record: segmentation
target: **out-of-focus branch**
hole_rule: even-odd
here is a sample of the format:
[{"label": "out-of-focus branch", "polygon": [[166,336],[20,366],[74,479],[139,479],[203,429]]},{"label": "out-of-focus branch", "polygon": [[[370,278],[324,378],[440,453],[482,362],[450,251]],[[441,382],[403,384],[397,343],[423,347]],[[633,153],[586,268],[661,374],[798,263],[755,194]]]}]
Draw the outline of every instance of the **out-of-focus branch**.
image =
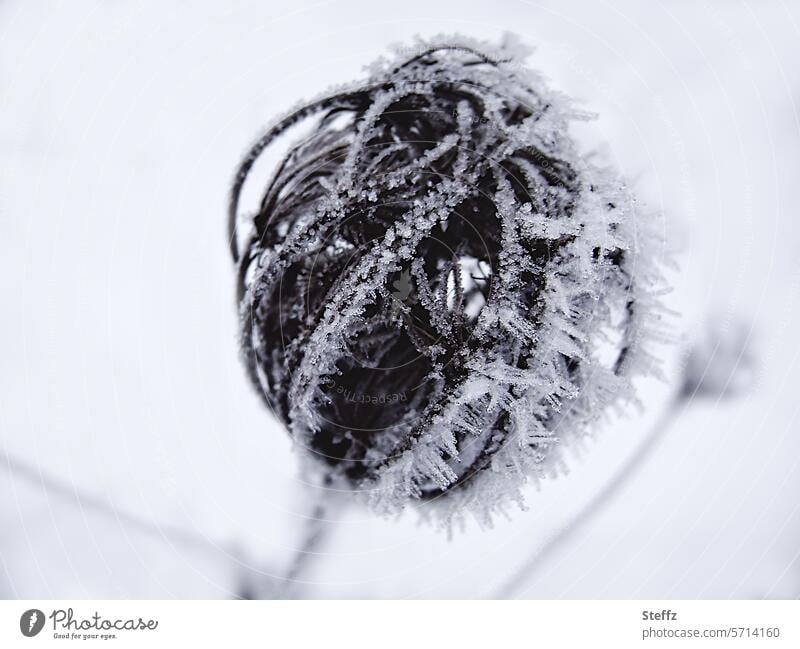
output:
[{"label": "out-of-focus branch", "polygon": [[495,598],[502,599],[510,598],[524,586],[551,555],[581,529],[617,496],[690,404],[699,399],[714,399],[718,402],[753,386],[755,363],[751,351],[752,328],[739,321],[728,323],[712,321],[686,354],[682,373],[676,391],[667,403],[660,417],[636,450],[606,485],[558,532],[527,558],[521,567],[495,593]]},{"label": "out-of-focus branch", "polygon": [[169,524],[157,523],[114,506],[101,497],[80,489],[46,473],[39,468],[13,457],[4,451],[0,451],[0,469],[5,469],[10,474],[44,490],[50,496],[77,507],[83,511],[89,511],[115,520],[123,526],[137,531],[152,538],[167,544],[180,546],[214,555],[216,559],[224,558],[249,570],[254,570],[254,564],[238,547],[215,541],[199,533]]},{"label": "out-of-focus branch", "polygon": [[285,572],[277,592],[277,598],[284,599],[298,596],[296,590],[298,584],[302,583],[301,579],[313,562],[326,538],[328,529],[332,523],[326,521],[325,517],[329,508],[318,501],[305,523],[302,542]]},{"label": "out-of-focus branch", "polygon": [[511,597],[523,587],[526,582],[547,559],[571,537],[584,527],[587,522],[614,497],[652,452],[673,423],[677,420],[686,404],[681,392],[671,399],[651,431],[612,479],[558,532],[546,542],[543,546],[530,556],[517,572],[497,591],[494,597],[498,599],[505,599]]}]

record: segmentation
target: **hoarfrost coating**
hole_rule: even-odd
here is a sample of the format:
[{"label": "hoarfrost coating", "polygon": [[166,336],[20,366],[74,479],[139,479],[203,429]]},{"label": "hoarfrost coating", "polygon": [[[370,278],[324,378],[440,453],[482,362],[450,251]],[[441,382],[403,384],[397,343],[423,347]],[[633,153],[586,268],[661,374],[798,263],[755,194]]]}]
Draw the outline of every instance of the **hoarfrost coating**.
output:
[{"label": "hoarfrost coating", "polygon": [[[380,513],[394,513],[410,502],[426,503],[420,510],[447,524],[471,510],[484,524],[510,500],[522,504],[520,488],[525,481],[556,475],[562,466],[561,446],[588,431],[606,410],[634,400],[632,376],[656,372],[659,365],[648,344],[664,337],[659,296],[664,286],[656,263],[650,216],[641,212],[625,184],[612,172],[579,155],[568,133],[568,121],[586,117],[521,64],[528,52],[510,36],[497,47],[460,37],[441,37],[399,50],[395,59],[377,61],[367,79],[331,91],[277,120],[246,155],[234,179],[229,218],[232,253],[237,263],[243,357],[252,382],[302,450],[306,467],[322,476],[326,485],[359,493]],[[239,215],[239,195],[257,159],[280,135],[304,127],[267,183],[256,214]]]}]

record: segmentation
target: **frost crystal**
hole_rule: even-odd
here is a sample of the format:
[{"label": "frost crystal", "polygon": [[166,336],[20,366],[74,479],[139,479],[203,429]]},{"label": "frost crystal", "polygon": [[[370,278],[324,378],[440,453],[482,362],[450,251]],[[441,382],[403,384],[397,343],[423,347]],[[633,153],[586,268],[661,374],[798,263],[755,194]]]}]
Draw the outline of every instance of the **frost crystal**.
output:
[{"label": "frost crystal", "polygon": [[[657,368],[645,344],[659,335],[659,273],[646,247],[648,227],[622,181],[578,155],[567,132],[568,120],[582,116],[520,63],[526,52],[510,39],[498,48],[459,37],[420,42],[414,53],[374,64],[370,78],[316,99],[279,120],[253,147],[235,176],[230,215],[234,257],[238,260],[243,354],[250,377],[264,399],[329,484],[362,493],[380,512],[395,512],[414,500],[432,504],[421,509],[448,523],[470,509],[485,523],[510,500],[521,502],[520,485],[558,472],[563,444],[586,433],[603,412],[632,398],[631,376]],[[257,213],[247,218],[238,215],[239,194],[258,156],[283,132],[305,122],[311,133],[293,144],[267,184]],[[241,247],[235,236],[247,226],[254,235]]]}]

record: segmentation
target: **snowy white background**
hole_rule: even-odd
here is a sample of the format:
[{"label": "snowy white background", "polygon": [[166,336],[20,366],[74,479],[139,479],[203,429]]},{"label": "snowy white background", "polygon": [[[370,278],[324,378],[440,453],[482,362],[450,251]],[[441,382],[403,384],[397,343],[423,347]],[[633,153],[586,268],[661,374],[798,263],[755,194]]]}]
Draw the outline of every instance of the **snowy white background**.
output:
[{"label": "snowy white background", "polygon": [[[229,180],[241,153],[273,116],[336,83],[352,80],[392,42],[453,31],[493,40],[509,29],[537,48],[529,63],[601,117],[575,133],[587,149],[597,148],[627,176],[648,206],[664,213],[664,241],[679,252],[670,305],[682,313],[677,330],[692,333],[712,314],[745,318],[758,362],[757,386],[732,400],[693,402],[615,500],[555,552],[518,595],[530,597],[787,597],[800,595],[800,438],[797,398],[800,258],[800,4],[797,0],[686,2],[359,1],[271,3],[1,1],[0,6],[0,454],[0,597],[220,597],[267,594],[300,541],[299,530],[309,509],[301,496],[291,444],[249,387],[238,361],[233,272],[225,239],[225,203]],[[474,526],[450,541],[409,514],[395,522],[350,509],[332,515],[329,540],[305,577],[303,597],[488,597],[607,481],[641,440],[667,398],[671,386],[648,380],[641,385],[645,410],[607,427],[595,441],[569,451],[571,475],[529,492],[529,509],[485,532]],[[679,368],[678,348],[664,353],[672,377]]]}]

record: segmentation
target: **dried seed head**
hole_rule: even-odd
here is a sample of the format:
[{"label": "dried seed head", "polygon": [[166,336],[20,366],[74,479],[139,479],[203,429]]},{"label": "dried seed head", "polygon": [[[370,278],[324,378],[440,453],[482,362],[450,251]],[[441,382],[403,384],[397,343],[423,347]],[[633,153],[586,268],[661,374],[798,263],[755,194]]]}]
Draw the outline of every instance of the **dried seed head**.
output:
[{"label": "dried seed head", "polygon": [[752,347],[753,328],[746,320],[738,319],[727,321],[720,316],[709,318],[704,330],[697,335],[689,348],[683,373],[679,396],[688,400],[703,398],[723,399],[738,395],[751,389],[755,382],[757,367],[754,351]]},{"label": "dried seed head", "polygon": [[[630,375],[652,370],[655,362],[642,346],[657,328],[654,289],[660,280],[650,254],[642,254],[644,224],[635,220],[636,206],[621,181],[577,155],[566,126],[577,115],[564,98],[548,90],[540,77],[521,66],[522,49],[510,41],[497,48],[458,37],[420,43],[416,51],[374,65],[369,79],[317,99],[278,121],[251,150],[236,176],[231,207],[231,236],[239,270],[243,354],[251,378],[266,402],[330,483],[365,493],[379,510],[394,511],[413,500],[436,501],[443,519],[470,507],[483,519],[517,493],[523,481],[552,473],[559,463],[559,442],[584,433],[606,408],[631,397]],[[256,158],[283,132],[301,122],[310,125],[309,134],[292,145],[266,186],[258,211],[248,219],[237,216],[239,194]],[[239,247],[235,236],[246,220],[253,235]]]}]

